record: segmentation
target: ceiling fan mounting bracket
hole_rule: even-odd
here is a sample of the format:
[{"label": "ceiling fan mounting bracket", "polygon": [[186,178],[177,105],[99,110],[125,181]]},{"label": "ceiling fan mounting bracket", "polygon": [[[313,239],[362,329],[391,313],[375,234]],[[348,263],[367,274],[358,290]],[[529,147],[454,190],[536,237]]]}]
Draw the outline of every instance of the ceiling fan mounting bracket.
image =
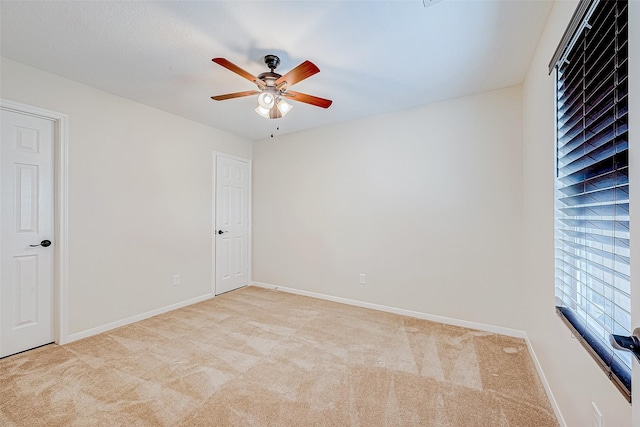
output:
[{"label": "ceiling fan mounting bracket", "polygon": [[264,61],[267,66],[271,71],[272,72],[277,68],[280,63],[280,60],[278,56],[269,54],[264,57]]}]

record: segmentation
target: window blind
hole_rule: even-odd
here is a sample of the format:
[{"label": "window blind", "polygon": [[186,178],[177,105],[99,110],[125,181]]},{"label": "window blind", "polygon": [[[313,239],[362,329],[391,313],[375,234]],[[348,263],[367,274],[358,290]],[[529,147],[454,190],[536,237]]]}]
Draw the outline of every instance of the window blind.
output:
[{"label": "window blind", "polygon": [[569,41],[563,38],[566,50],[560,54],[556,51],[556,105],[557,111],[555,237],[555,290],[557,311],[614,382],[630,399],[631,381],[631,353],[614,351],[609,342],[609,334],[631,335],[630,296],[628,117],[628,36],[627,1],[581,1],[578,7],[581,12],[582,23],[571,22],[576,31]]}]

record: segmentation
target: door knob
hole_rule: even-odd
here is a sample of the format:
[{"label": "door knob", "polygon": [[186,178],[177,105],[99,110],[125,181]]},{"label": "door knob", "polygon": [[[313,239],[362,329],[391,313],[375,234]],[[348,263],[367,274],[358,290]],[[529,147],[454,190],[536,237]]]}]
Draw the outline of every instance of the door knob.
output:
[{"label": "door knob", "polygon": [[622,350],[631,352],[638,360],[640,363],[640,328],[636,328],[631,336],[625,336],[610,334],[609,339],[610,339],[610,343],[614,349],[618,350]]},{"label": "door knob", "polygon": [[229,231],[218,230],[217,234],[218,233],[220,235]]},{"label": "door knob", "polygon": [[51,241],[47,240],[43,240],[39,243],[41,244],[31,245],[29,246],[32,247],[39,247],[37,246],[47,247],[51,245]]}]

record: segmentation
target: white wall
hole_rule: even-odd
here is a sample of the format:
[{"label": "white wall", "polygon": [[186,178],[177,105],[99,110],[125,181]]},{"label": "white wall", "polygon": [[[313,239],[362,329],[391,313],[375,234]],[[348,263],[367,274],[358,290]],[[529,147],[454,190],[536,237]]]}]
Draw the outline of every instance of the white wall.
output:
[{"label": "white wall", "polygon": [[[519,86],[453,100],[429,106],[255,142],[253,156],[253,280],[345,298],[486,324],[521,329],[520,308],[513,301],[522,301],[520,282],[521,220],[521,92]],[[358,285],[359,273],[367,274],[367,285]]]},{"label": "white wall", "polygon": [[591,402],[595,402],[599,409],[603,412],[606,426],[631,426],[631,406],[577,341],[555,313],[554,306],[554,240],[553,227],[554,197],[554,77],[548,75],[548,64],[577,5],[576,1],[557,1],[554,7],[523,86],[524,113],[523,172],[524,263],[523,278],[526,321],[525,328],[568,426],[593,426]]},{"label": "white wall", "polygon": [[[250,142],[206,126],[118,97],[3,58],[1,65],[1,94],[3,98],[67,114],[70,118],[69,169],[69,238],[68,331],[73,334],[208,294],[212,289],[212,154],[214,150],[251,158]],[[182,285],[172,287],[173,274],[181,274]]]}]

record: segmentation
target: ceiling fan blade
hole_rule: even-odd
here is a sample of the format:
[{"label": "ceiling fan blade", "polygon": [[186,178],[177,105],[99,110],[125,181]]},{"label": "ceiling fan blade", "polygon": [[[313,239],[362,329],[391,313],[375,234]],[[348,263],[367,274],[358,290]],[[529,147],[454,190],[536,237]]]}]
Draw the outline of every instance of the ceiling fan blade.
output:
[{"label": "ceiling fan blade", "polygon": [[219,101],[236,98],[254,95],[260,93],[260,91],[253,90],[251,91],[247,91],[232,93],[215,96],[212,96],[211,99]]},{"label": "ceiling fan blade", "polygon": [[246,79],[254,83],[257,79],[257,78],[238,66],[224,58],[213,58],[212,61],[224,67]]},{"label": "ceiling fan blade", "polygon": [[330,100],[314,96],[298,92],[291,91],[287,91],[282,95],[293,100],[309,104],[323,108],[328,108],[333,102]]},{"label": "ceiling fan blade", "polygon": [[287,86],[291,86],[321,71],[319,69],[315,64],[307,60],[276,80],[275,84],[279,85],[284,82],[287,82]]}]

